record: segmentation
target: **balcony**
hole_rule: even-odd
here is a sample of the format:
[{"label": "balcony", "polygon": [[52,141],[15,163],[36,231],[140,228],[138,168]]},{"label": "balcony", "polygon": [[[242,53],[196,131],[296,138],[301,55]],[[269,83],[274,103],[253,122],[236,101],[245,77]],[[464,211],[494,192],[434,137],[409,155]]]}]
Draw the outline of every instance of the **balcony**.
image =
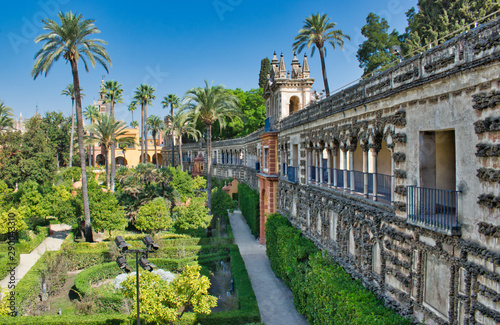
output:
[{"label": "balcony", "polygon": [[413,186],[407,186],[407,222],[414,225],[441,233],[452,235],[460,235],[460,227],[458,223],[458,195],[459,191],[445,190],[436,189]]}]

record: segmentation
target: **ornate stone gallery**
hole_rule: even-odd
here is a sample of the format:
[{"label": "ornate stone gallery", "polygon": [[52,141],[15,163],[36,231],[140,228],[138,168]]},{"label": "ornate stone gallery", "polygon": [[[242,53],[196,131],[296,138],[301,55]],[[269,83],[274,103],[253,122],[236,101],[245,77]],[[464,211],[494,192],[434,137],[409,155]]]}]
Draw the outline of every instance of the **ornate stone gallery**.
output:
[{"label": "ornate stone gallery", "polygon": [[[264,90],[268,118],[265,128],[244,138],[213,143],[214,171],[217,177],[235,177],[260,191],[261,225],[269,213],[278,212],[288,217],[291,222],[350,273],[402,314],[410,315],[427,324],[500,324],[500,126],[500,21],[496,20],[478,27],[368,79],[363,80],[322,100],[310,92],[314,80],[310,78],[307,57],[302,63],[294,56],[289,74],[283,57],[274,56],[269,81]],[[205,150],[204,144],[183,145],[186,156],[194,157]],[[265,242],[263,226],[260,239]]]}]

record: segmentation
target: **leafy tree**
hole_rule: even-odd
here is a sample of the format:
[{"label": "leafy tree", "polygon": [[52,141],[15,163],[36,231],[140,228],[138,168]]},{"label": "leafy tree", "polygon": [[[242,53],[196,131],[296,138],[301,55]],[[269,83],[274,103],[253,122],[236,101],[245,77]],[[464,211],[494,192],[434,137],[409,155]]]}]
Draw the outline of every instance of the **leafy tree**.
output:
[{"label": "leafy tree", "polygon": [[[171,124],[174,118],[174,108],[178,108],[180,104],[180,100],[178,96],[174,94],[167,94],[169,95],[165,96],[163,101],[162,102],[163,108],[167,108],[169,104],[170,106],[170,115],[168,118],[170,122]],[[172,143],[172,161],[171,166],[174,167],[174,137],[174,133],[171,133],[172,140],[171,145]]]},{"label": "leafy tree", "polygon": [[12,196],[13,190],[9,188],[8,187],[6,183],[2,180],[0,180],[0,209],[7,210],[12,204]]},{"label": "leafy tree", "polygon": [[39,185],[34,181],[31,180],[21,183],[18,190],[15,194],[15,202],[18,202],[20,207],[21,206],[25,207],[24,213],[24,217],[28,222],[31,227],[39,223],[46,217],[50,215],[50,209],[46,200],[44,196],[40,193],[39,189]]},{"label": "leafy tree", "polygon": [[270,73],[271,67],[270,61],[267,57],[261,60],[261,66],[259,74],[259,88],[261,88],[263,89],[266,84],[268,80],[268,74]]},{"label": "leafy tree", "polygon": [[[18,162],[20,166],[21,173],[19,181],[26,181],[30,180],[35,181],[40,184],[53,182],[54,177],[58,166],[57,159],[57,153],[46,132],[40,115],[35,115],[26,122],[26,131],[22,136],[22,144],[20,152],[20,156],[23,160]],[[54,132],[54,139],[63,135],[57,130],[50,130]],[[55,134],[56,132],[60,135]]]},{"label": "leafy tree", "polygon": [[190,197],[194,197],[194,183],[192,177],[186,172],[185,172],[178,166],[177,168],[169,167],[168,170],[172,177],[169,184],[172,188],[178,192],[181,197],[185,200]]},{"label": "leafy tree", "polygon": [[[192,118],[188,113],[181,111],[177,111],[170,122],[170,125],[166,129],[166,134],[172,134],[172,136],[177,138],[180,166],[181,170],[183,169],[182,152],[182,138],[184,135],[192,137],[196,142],[199,136],[201,136],[201,132],[195,128]],[[173,146],[171,150],[174,150]]]},{"label": "leafy tree", "polygon": [[[408,25],[407,32],[409,35],[408,45],[410,54],[414,55],[416,51],[420,52],[426,50],[428,45],[432,44],[434,46],[444,42],[454,36],[449,34],[462,28],[471,29],[467,25],[471,24],[490,14],[495,12],[500,9],[500,3],[496,0],[460,0],[456,1],[440,0],[418,0],[418,13],[413,7],[406,13],[408,18]],[[495,18],[495,14],[480,22],[483,23]],[[436,41],[442,38],[439,42]]]},{"label": "leafy tree", "polygon": [[[26,207],[24,206],[20,206],[17,208],[12,207],[8,210],[0,213],[0,234],[6,234],[10,232],[20,232],[24,230],[29,229],[25,221]],[[11,225],[13,221],[14,226]]]},{"label": "leafy tree", "polygon": [[91,144],[97,143],[105,148],[104,152],[106,164],[106,182],[108,189],[111,189],[110,176],[108,153],[110,148],[115,144],[135,144],[135,137],[131,136],[126,136],[127,132],[125,123],[121,121],[116,121],[113,117],[106,114],[102,114],[95,124],[88,125],[88,130],[91,135],[86,137],[86,141]]},{"label": "leafy tree", "polygon": [[[105,82],[104,86],[105,90],[104,103],[110,103],[110,114],[113,119],[115,118],[115,110],[114,108],[116,103],[122,103],[123,101],[122,94],[123,90],[118,82],[113,80],[108,80],[110,81]],[[114,192],[115,174],[116,165],[115,154],[116,144],[112,142],[111,147],[111,158],[110,156],[111,161],[110,182],[111,182],[110,187],[111,191]]]},{"label": "leafy tree", "polygon": [[147,117],[147,106],[148,104],[152,106],[152,101],[157,97],[153,94],[156,89],[149,85],[141,84],[136,90],[134,94],[134,98],[136,102],[141,104],[141,158],[141,162],[146,163],[148,162],[147,155],[148,157],[147,140],[147,127],[146,123]]},{"label": "leafy tree", "polygon": [[211,137],[213,123],[218,121],[222,129],[225,125],[226,118],[232,119],[241,117],[241,113],[237,99],[232,93],[220,85],[214,86],[210,86],[205,79],[205,88],[192,88],[186,93],[187,109],[194,118],[195,123],[199,118],[207,129],[206,139],[207,143],[207,156],[208,182],[207,186],[208,190],[208,207],[211,211],[211,185],[212,163],[212,141]]},{"label": "leafy tree", "polygon": [[138,230],[153,233],[163,229],[169,229],[172,225],[173,221],[170,215],[170,210],[169,208],[170,202],[167,202],[164,198],[158,197],[153,200],[147,203],[140,208],[135,221],[135,225]]},{"label": "leafy tree", "polygon": [[207,182],[208,181],[204,178],[199,176],[196,176],[193,180],[193,188],[196,190],[202,189],[206,188]]},{"label": "leafy tree", "polygon": [[49,142],[54,149],[58,167],[63,166],[67,166],[69,163],[69,153],[71,145],[70,131],[71,125],[69,119],[64,116],[61,112],[47,112],[42,119],[42,123],[40,126],[45,133]]},{"label": "leafy tree", "polygon": [[116,230],[123,230],[127,225],[127,221],[124,216],[124,210],[118,203],[118,201],[115,196],[110,192],[103,192],[101,188],[94,182],[92,182],[91,190],[89,190],[90,207],[93,212],[92,227],[98,231],[103,231],[107,230],[111,237],[111,231]]},{"label": "leafy tree", "polygon": [[[69,96],[71,98],[72,102],[71,124],[70,148],[69,165],[69,167],[72,167],[73,154],[74,140],[74,128],[75,106],[75,97],[76,99],[74,84],[72,84],[72,83],[67,85],[65,89],[61,92],[61,95]],[[80,89],[80,94],[83,99],[84,96],[83,92],[83,88]]]},{"label": "leafy tree", "polygon": [[88,198],[84,143],[83,138],[83,122],[80,84],[79,79],[78,62],[81,58],[88,73],[87,58],[94,68],[96,60],[108,71],[107,63],[112,63],[103,45],[107,44],[106,42],[98,39],[90,39],[89,36],[101,32],[94,26],[94,20],[84,19],[81,14],[74,14],[70,12],[63,14],[61,11],[58,15],[61,24],[49,19],[42,20],[44,26],[43,28],[49,32],[36,37],[35,42],[45,42],[44,46],[35,54],[35,63],[31,73],[35,80],[39,75],[43,74],[47,75],[54,62],[59,60],[62,56],[71,66],[75,91],[78,137],[80,160],[82,174],[83,204],[85,220],[85,233],[87,241],[92,241],[92,236],[90,214]]},{"label": "leafy tree", "polygon": [[0,145],[2,149],[0,152],[0,177],[9,187],[14,188],[17,183],[21,181],[22,170],[21,166],[22,156],[21,149],[22,151],[22,134],[18,131],[11,131],[9,130],[5,132],[0,132]]},{"label": "leafy tree", "polygon": [[338,45],[343,50],[344,39],[350,40],[350,36],[346,35],[340,30],[335,30],[336,23],[330,21],[326,14],[322,15],[318,13],[306,18],[303,27],[295,38],[295,42],[293,44],[293,49],[299,53],[306,47],[308,49],[312,46],[311,58],[313,56],[316,48],[318,49],[320,56],[322,72],[326,95],[328,97],[330,94],[327,77],[325,62],[326,50],[325,43],[329,44],[333,47],[334,51]]},{"label": "leafy tree", "polygon": [[148,128],[151,131],[153,139],[154,146],[154,150],[156,158],[155,165],[156,163],[156,168],[158,168],[158,160],[157,149],[156,136],[157,136],[159,132],[163,131],[164,127],[165,127],[164,123],[160,117],[156,115],[152,115],[147,118],[147,122]]},{"label": "leafy tree", "polygon": [[216,217],[223,218],[228,217],[228,209],[233,212],[236,208],[236,202],[224,191],[220,188],[215,188],[213,195],[213,213]]},{"label": "leafy tree", "polygon": [[359,66],[364,69],[363,75],[366,76],[372,72],[383,67],[385,69],[389,67],[391,63],[397,62],[398,57],[392,53],[392,47],[396,45],[403,49],[404,35],[400,36],[398,32],[394,29],[390,34],[388,32],[389,26],[386,20],[373,13],[370,13],[366,19],[367,24],[361,28],[361,32],[363,36],[367,38],[359,47],[356,55],[360,64]]},{"label": "leafy tree", "polygon": [[[49,211],[49,214],[55,217],[62,223],[71,225],[76,223],[77,219],[74,198],[65,186],[61,185],[51,187],[51,192],[45,196],[46,206]],[[96,213],[93,213],[95,218]]]},{"label": "leafy tree", "polygon": [[13,112],[12,108],[4,104],[4,102],[0,100],[0,132],[9,129],[13,127]]},{"label": "leafy tree", "polygon": [[206,229],[209,225],[212,219],[212,215],[209,215],[209,211],[206,207],[206,199],[203,197],[195,197],[190,199],[184,204],[177,206],[173,209],[175,218],[175,226],[179,229],[187,230],[192,229],[193,231],[193,237],[194,235],[194,230],[201,228]]},{"label": "leafy tree", "polygon": [[[217,305],[217,298],[213,296],[209,295],[210,281],[207,277],[200,274],[201,267],[198,265],[187,265],[182,273],[170,283],[164,280],[158,275],[147,272],[140,273],[141,292],[140,297],[140,311],[141,315],[147,323],[166,324],[172,324],[182,318],[183,314],[189,309],[195,313],[210,314],[212,308]],[[137,301],[135,276],[130,275],[122,284],[125,297]],[[133,309],[132,316],[136,317],[136,309]]]}]

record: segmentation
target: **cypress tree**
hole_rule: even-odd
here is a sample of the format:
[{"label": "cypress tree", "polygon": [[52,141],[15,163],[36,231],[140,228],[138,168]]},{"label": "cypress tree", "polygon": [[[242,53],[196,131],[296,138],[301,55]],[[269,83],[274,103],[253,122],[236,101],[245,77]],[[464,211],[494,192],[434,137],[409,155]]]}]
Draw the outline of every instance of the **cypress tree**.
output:
[{"label": "cypress tree", "polygon": [[261,67],[259,75],[259,88],[264,88],[265,85],[267,81],[267,76],[270,71],[270,61],[268,57],[265,58],[261,60]]}]

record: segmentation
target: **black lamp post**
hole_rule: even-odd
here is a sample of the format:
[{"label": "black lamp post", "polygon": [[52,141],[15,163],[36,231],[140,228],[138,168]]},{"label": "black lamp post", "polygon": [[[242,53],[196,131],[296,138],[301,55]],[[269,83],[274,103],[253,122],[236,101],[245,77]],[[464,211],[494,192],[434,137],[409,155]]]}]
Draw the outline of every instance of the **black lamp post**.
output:
[{"label": "black lamp post", "polygon": [[[130,245],[126,243],[122,236],[118,236],[115,238],[115,242],[118,248],[122,254],[135,253],[136,257],[136,279],[137,301],[137,325],[140,325],[140,319],[139,296],[139,265],[147,271],[151,272],[155,266],[149,262],[147,258],[149,252],[153,252],[159,249],[159,246],[154,242],[152,238],[148,235],[143,238],[142,241],[146,246],[146,250],[140,249],[129,249]],[[123,256],[119,256],[116,261],[121,270],[129,274],[132,271],[126,260]],[[142,256],[139,259],[139,254]]]}]

